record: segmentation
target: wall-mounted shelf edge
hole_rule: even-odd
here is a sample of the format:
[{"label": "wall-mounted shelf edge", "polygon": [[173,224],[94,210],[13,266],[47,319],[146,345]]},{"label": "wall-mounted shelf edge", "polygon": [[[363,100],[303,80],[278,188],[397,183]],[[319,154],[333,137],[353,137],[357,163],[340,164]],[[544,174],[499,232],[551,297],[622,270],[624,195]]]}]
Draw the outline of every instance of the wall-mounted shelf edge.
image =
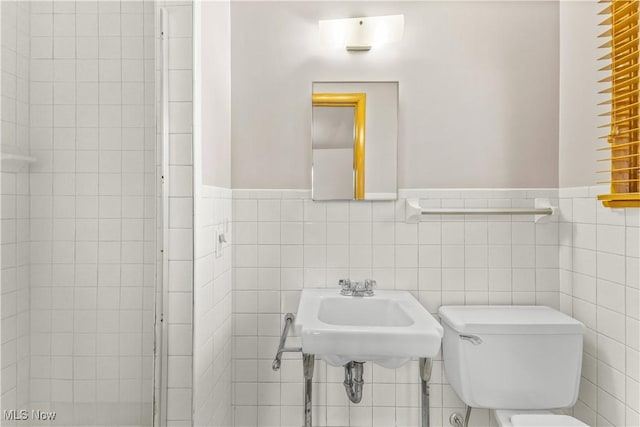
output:
[{"label": "wall-mounted shelf edge", "polygon": [[549,199],[540,198],[536,198],[534,204],[534,208],[422,208],[419,203],[419,199],[406,199],[405,214],[405,222],[410,223],[415,223],[420,222],[421,218],[426,215],[534,215],[535,222],[543,221],[556,214],[558,208],[551,205]]}]

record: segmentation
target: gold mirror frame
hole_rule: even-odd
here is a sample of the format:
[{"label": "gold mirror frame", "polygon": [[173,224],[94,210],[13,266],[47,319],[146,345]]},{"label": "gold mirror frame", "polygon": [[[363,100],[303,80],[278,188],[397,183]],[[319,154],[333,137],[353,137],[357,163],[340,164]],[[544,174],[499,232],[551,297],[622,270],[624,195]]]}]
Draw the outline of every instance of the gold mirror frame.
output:
[{"label": "gold mirror frame", "polygon": [[366,104],[366,93],[312,93],[312,106],[325,107],[354,107],[354,169],[355,173],[354,192],[354,199],[359,200],[364,200],[365,196],[365,138]]}]

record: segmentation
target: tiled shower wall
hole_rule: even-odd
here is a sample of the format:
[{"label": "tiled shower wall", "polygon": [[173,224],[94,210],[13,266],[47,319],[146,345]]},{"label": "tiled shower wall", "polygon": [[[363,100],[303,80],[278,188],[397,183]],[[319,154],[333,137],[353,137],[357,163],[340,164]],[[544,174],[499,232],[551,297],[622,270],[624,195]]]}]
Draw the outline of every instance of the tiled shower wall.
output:
[{"label": "tiled shower wall", "polygon": [[31,154],[37,158],[30,175],[31,239],[31,369],[30,400],[33,408],[56,410],[59,425],[150,425],[152,418],[152,400],[155,251],[155,170],[154,3],[135,1],[37,1],[31,3]]},{"label": "tiled shower wall", "polygon": [[585,338],[582,378],[579,400],[573,414],[591,426],[640,426],[640,310],[640,211],[636,209],[605,209],[595,196],[607,193],[607,189],[597,187],[561,188],[560,195],[560,300],[562,310],[583,322],[587,327]]},{"label": "tiled shower wall", "polygon": [[[25,163],[20,171],[3,169],[1,178],[1,208],[2,228],[1,233],[2,255],[0,276],[1,280],[2,316],[1,344],[2,348],[1,363],[1,410],[25,407],[29,398],[29,213],[29,175]],[[1,130],[2,152],[28,154],[29,150],[29,59],[30,55],[29,32],[29,2],[2,1],[0,5],[1,23],[1,61],[2,65],[1,88],[2,117]],[[11,423],[5,420],[2,425]]]},{"label": "tiled shower wall", "polygon": [[[272,372],[271,365],[278,343],[284,313],[296,311],[301,290],[305,287],[336,287],[339,278],[376,279],[379,289],[409,289],[434,315],[443,304],[538,304],[559,307],[558,233],[557,216],[546,223],[534,223],[533,216],[430,216],[418,224],[407,224],[404,219],[405,198],[419,198],[422,207],[532,207],[536,197],[548,198],[557,204],[557,190],[401,190],[398,202],[312,202],[308,191],[233,190],[234,250],[234,378],[235,426],[298,426],[302,424],[302,370],[300,354],[287,355],[280,372]],[[419,398],[418,369],[415,362],[394,371],[366,364],[364,398],[359,405],[350,404],[342,386],[343,370],[318,362],[314,378],[314,424],[321,426],[417,426],[419,422]],[[435,361],[431,387],[432,426],[448,425],[449,413],[462,409],[462,404],[444,378],[441,360]],[[471,425],[489,425],[489,411],[475,410],[471,420]]]},{"label": "tiled shower wall", "polygon": [[[202,185],[197,194],[195,246],[194,327],[194,368],[193,372],[194,384],[194,423],[199,426],[224,427],[232,425],[231,403],[232,321],[231,289],[232,277],[232,240],[231,219],[232,201],[230,189]],[[215,244],[221,234],[225,241],[219,245]]]}]

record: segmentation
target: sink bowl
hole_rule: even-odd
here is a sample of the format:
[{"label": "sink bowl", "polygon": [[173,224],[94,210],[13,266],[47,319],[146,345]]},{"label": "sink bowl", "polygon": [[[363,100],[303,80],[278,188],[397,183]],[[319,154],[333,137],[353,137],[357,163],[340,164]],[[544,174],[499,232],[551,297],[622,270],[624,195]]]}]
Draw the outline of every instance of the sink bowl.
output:
[{"label": "sink bowl", "polygon": [[375,295],[371,297],[342,296],[339,290],[327,289],[303,289],[295,322],[295,332],[301,339],[302,351],[316,356],[335,366],[341,366],[351,361],[370,361],[387,368],[397,368],[412,359],[423,357],[434,357],[439,351],[443,334],[443,329],[437,320],[407,291],[376,290]]}]

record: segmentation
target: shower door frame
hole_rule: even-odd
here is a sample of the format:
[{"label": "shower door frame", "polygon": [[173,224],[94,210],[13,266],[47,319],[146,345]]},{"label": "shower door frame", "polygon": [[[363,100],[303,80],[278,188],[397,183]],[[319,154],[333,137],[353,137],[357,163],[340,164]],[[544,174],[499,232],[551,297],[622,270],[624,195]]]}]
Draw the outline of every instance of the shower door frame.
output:
[{"label": "shower door frame", "polygon": [[161,202],[159,207],[161,211],[157,213],[156,217],[161,219],[161,226],[159,230],[162,236],[157,238],[161,245],[158,252],[162,269],[156,268],[157,275],[156,280],[156,303],[155,307],[154,368],[153,427],[167,426],[168,362],[168,330],[165,319],[165,315],[168,311],[168,288],[167,284],[169,275],[169,118],[168,33],[168,13],[165,7],[158,8],[160,28],[156,29],[159,37],[161,58],[159,76],[161,87],[160,96],[161,122],[160,139],[161,137],[160,169],[156,175],[160,185],[155,186],[161,190]]}]

